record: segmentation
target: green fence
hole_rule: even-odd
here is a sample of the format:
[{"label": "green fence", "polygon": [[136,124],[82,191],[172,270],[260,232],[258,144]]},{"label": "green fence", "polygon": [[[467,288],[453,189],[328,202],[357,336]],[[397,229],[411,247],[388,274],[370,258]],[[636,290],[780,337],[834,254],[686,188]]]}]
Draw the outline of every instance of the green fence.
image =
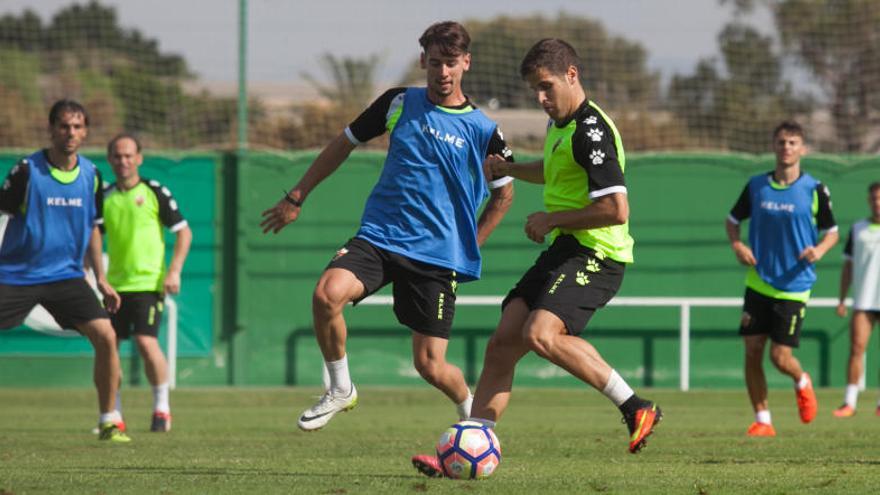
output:
[{"label": "green fence", "polygon": [[[143,172],[169,184],[195,228],[195,245],[184,275],[184,291],[180,298],[182,331],[187,335],[179,372],[180,385],[230,384],[245,385],[319,384],[321,359],[311,331],[311,293],[318,276],[338,248],[355,233],[364,202],[382,167],[383,153],[357,152],[308,198],[300,219],[277,235],[263,235],[259,228],[260,213],[274,203],[305,172],[315,153],[181,156],[177,158],[149,156]],[[727,213],[750,175],[773,168],[771,156],[700,154],[631,155],[627,172],[636,262],[628,269],[620,296],[700,296],[741,297],[744,273],[728,247],[723,226]],[[595,315],[585,335],[628,380],[666,388],[679,386],[678,309],[609,307]],[[411,363],[409,331],[398,324],[389,307],[361,306],[346,309],[350,333],[350,367],[359,384],[421,384]],[[484,248],[484,279],[459,286],[459,295],[504,295],[543,248],[527,240],[522,231],[526,215],[541,208],[541,187],[517,182],[514,206]],[[742,385],[742,348],[736,333],[740,310],[735,308],[693,308],[691,319],[691,387],[730,387]],[[813,156],[803,161],[806,169],[831,187],[835,213],[844,237],[851,222],[866,215],[866,185],[880,178],[880,160],[875,158]],[[848,345],[848,324],[829,309],[811,308],[804,327],[804,340],[798,354],[822,384],[842,386]],[[88,384],[90,362],[80,354],[70,365],[66,354],[11,352],[8,333],[0,333],[0,384]],[[458,306],[448,356],[473,378],[478,373],[486,341],[499,316],[499,308]],[[516,383],[531,385],[576,386],[576,382],[554,366],[530,355],[519,364]],[[815,297],[836,297],[841,260],[842,242],[819,263]],[[876,384],[880,353],[869,349],[868,385]],[[767,373],[771,386],[791,386],[779,373]],[[40,346],[69,346],[41,337]]]}]

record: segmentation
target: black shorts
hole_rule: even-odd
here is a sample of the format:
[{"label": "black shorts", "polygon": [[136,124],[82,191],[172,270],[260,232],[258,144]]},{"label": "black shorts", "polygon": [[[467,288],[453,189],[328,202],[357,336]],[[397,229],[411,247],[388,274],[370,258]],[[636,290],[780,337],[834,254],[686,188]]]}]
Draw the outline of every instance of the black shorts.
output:
[{"label": "black shorts", "polygon": [[448,339],[455,311],[455,301],[456,275],[453,270],[419,262],[377,247],[363,239],[353,238],[347,242],[345,246],[338,251],[326,268],[343,268],[353,273],[365,287],[365,293],[355,303],[374,293],[389,283],[393,283],[394,312],[399,322],[414,331],[426,335]]},{"label": "black shorts", "polygon": [[82,277],[60,281],[33,285],[12,285],[0,284],[0,329],[14,328],[21,325],[27,316],[36,305],[42,305],[63,329],[77,329],[75,325],[102,318],[108,318],[108,315],[97,298],[91,286]]},{"label": "black shorts", "polygon": [[132,334],[141,335],[158,336],[161,317],[164,310],[163,296],[158,292],[120,292],[121,304],[119,310],[111,316],[111,321],[118,339],[128,339]]},{"label": "black shorts", "polygon": [[603,307],[612,299],[621,286],[625,269],[625,264],[600,255],[593,250],[582,245],[572,235],[560,235],[549,248],[540,254],[535,263],[523,276],[506,297],[502,305],[502,310],[513,298],[522,297],[530,310],[544,309],[554,314],[562,320],[569,334],[579,336],[596,310]]},{"label": "black shorts", "polygon": [[805,314],[806,303],[802,302],[772,298],[761,294],[747,287],[745,294],[742,320],[740,326],[739,334],[744,336],[751,335],[768,335],[773,342],[794,348],[799,347],[799,338]]}]

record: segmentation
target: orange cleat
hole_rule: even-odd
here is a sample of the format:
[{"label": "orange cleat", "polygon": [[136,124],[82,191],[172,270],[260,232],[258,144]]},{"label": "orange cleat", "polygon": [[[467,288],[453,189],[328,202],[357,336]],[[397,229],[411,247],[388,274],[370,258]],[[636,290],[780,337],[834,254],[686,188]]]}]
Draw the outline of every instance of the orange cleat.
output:
[{"label": "orange cleat", "polygon": [[756,437],[775,437],[776,433],[775,428],[770,424],[766,423],[754,422],[750,426],[746,432],[747,436]]},{"label": "orange cleat", "polygon": [[815,417],[817,413],[818,405],[810,376],[807,374],[808,385],[802,389],[796,389],[796,393],[797,405],[801,421],[806,424],[811,422]]},{"label": "orange cleat", "polygon": [[647,441],[647,437],[653,433],[655,427],[663,418],[661,410],[655,403],[649,402],[647,406],[638,410],[631,416],[625,416],[623,419],[628,428],[630,433],[629,452],[634,454],[639,452],[645,445]]},{"label": "orange cleat", "polygon": [[422,474],[429,477],[442,477],[444,476],[438,457],[431,455],[417,455],[412,457],[411,461],[414,467]]},{"label": "orange cleat", "polygon": [[833,411],[833,416],[839,418],[848,418],[854,416],[856,412],[854,408],[846,404],[844,404],[838,408]]}]

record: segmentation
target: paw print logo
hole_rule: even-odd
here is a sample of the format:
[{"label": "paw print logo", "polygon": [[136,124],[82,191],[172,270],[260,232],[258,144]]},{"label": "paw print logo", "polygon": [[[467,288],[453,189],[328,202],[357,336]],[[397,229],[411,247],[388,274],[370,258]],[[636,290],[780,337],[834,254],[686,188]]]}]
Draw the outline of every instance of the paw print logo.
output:
[{"label": "paw print logo", "polygon": [[576,281],[579,285],[584,286],[590,283],[588,276],[584,272],[578,271],[576,274],[575,282]]},{"label": "paw print logo", "polygon": [[594,116],[589,116],[585,119],[584,119],[583,123],[587,125],[593,125],[597,123],[597,118]]},{"label": "paw print logo", "polygon": [[589,258],[587,261],[585,269],[589,272],[594,273],[596,273],[600,271],[599,263],[595,260],[597,259]]},{"label": "paw print logo", "polygon": [[604,161],[605,153],[599,150],[593,150],[590,156],[591,161],[593,165],[601,165]]},{"label": "paw print logo", "polygon": [[600,142],[604,134],[602,131],[597,128],[592,128],[587,131],[587,134],[593,142]]}]

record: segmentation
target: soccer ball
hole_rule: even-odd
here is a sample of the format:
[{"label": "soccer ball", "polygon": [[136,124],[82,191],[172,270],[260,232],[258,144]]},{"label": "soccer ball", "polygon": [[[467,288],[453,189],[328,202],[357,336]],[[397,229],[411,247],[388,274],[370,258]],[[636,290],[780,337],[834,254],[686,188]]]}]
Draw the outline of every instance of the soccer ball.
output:
[{"label": "soccer ball", "polygon": [[480,423],[472,421],[462,421],[450,426],[441,436],[436,445],[437,456],[445,476],[454,479],[480,479],[490,477],[501,462],[501,449],[500,444],[492,429]]}]

